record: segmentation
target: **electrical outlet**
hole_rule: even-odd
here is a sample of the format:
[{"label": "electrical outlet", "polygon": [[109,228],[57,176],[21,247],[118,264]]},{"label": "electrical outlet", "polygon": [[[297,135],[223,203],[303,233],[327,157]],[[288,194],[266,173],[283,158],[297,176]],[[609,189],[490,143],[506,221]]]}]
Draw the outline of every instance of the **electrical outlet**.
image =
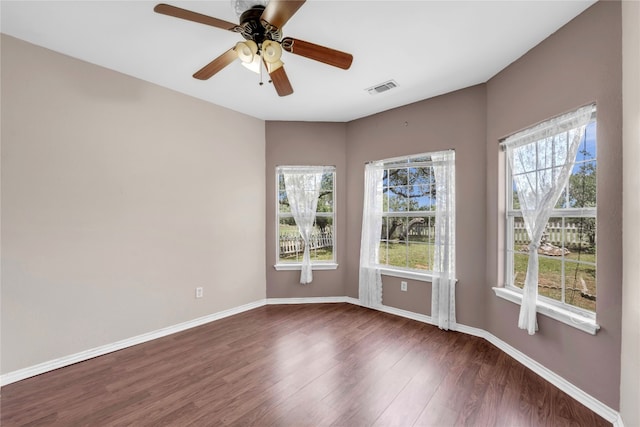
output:
[{"label": "electrical outlet", "polygon": [[195,297],[198,298],[202,298],[203,296],[203,287],[196,287],[195,290]]},{"label": "electrical outlet", "polygon": [[401,281],[401,291],[407,291],[407,282],[405,281]]}]

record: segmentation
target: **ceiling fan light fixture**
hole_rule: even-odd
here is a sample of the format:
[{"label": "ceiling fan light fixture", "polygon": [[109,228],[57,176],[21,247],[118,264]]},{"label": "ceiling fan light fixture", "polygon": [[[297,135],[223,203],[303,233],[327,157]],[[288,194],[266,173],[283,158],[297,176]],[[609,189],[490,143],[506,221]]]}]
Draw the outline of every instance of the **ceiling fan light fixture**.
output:
[{"label": "ceiling fan light fixture", "polygon": [[274,64],[281,61],[280,60],[282,53],[282,49],[279,43],[269,40],[265,40],[262,45],[262,54],[266,62]]},{"label": "ceiling fan light fixture", "polygon": [[258,74],[260,74],[261,68],[261,57],[259,54],[255,54],[252,61],[250,62],[242,62],[242,65],[246,68]]},{"label": "ceiling fan light fixture", "polygon": [[238,42],[235,47],[235,50],[237,54],[239,59],[244,63],[252,63],[258,55],[256,55],[258,50],[257,44],[254,41],[248,40],[243,42]]}]

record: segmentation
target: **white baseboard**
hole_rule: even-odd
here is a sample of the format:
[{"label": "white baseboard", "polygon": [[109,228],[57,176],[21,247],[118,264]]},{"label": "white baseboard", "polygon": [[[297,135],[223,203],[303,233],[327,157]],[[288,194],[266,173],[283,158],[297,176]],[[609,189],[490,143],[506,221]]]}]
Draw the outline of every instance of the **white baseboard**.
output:
[{"label": "white baseboard", "polygon": [[[258,301],[175,325],[102,346],[5,374],[0,377],[0,385],[5,385],[53,370],[128,347],[149,341],[266,305],[298,304],[337,303],[350,303],[356,305],[361,305],[358,299],[344,296],[340,297],[280,298],[270,298]],[[486,331],[478,328],[457,324],[454,330],[485,339],[549,382],[593,411],[617,427],[624,427],[619,412],[614,410],[523,353]],[[388,306],[382,305],[374,309],[391,314],[434,325],[433,319],[429,316]]]},{"label": "white baseboard", "polygon": [[7,373],[0,376],[0,385],[2,386],[76,363],[149,341],[205,324],[217,320],[240,313],[265,305],[265,300],[258,301],[233,308],[157,330],[80,352]]},{"label": "white baseboard", "polygon": [[430,316],[401,309],[389,306],[382,305],[375,309],[388,313],[407,318],[429,324],[436,325]]},{"label": "white baseboard", "polygon": [[354,299],[349,297],[344,296],[342,297],[314,297],[292,298],[269,298],[265,301],[267,305],[300,304],[306,304],[329,303],[349,303],[353,300],[358,301]]}]

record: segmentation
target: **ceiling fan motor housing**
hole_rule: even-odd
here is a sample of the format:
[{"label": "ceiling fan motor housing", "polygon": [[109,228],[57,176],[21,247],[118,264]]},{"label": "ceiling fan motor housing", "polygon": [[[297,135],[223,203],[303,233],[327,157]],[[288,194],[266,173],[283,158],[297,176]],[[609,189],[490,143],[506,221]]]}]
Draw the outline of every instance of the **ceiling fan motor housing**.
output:
[{"label": "ceiling fan motor housing", "polygon": [[282,39],[282,31],[266,22],[267,21],[261,21],[261,17],[265,9],[265,7],[261,5],[255,5],[241,14],[240,19],[240,32],[245,39],[254,41],[261,49],[262,43],[266,40],[270,40],[278,42]]}]

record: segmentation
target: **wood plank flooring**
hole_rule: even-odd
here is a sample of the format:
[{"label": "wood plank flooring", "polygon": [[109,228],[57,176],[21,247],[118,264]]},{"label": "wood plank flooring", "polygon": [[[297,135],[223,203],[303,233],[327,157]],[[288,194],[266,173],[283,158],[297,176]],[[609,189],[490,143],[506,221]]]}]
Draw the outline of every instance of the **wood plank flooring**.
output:
[{"label": "wood plank flooring", "polygon": [[1,388],[1,426],[319,426],[562,426],[566,425],[605,426],[610,424],[483,339],[454,332],[444,332],[430,325],[349,304],[311,304],[266,306],[179,333],[27,379]]}]

